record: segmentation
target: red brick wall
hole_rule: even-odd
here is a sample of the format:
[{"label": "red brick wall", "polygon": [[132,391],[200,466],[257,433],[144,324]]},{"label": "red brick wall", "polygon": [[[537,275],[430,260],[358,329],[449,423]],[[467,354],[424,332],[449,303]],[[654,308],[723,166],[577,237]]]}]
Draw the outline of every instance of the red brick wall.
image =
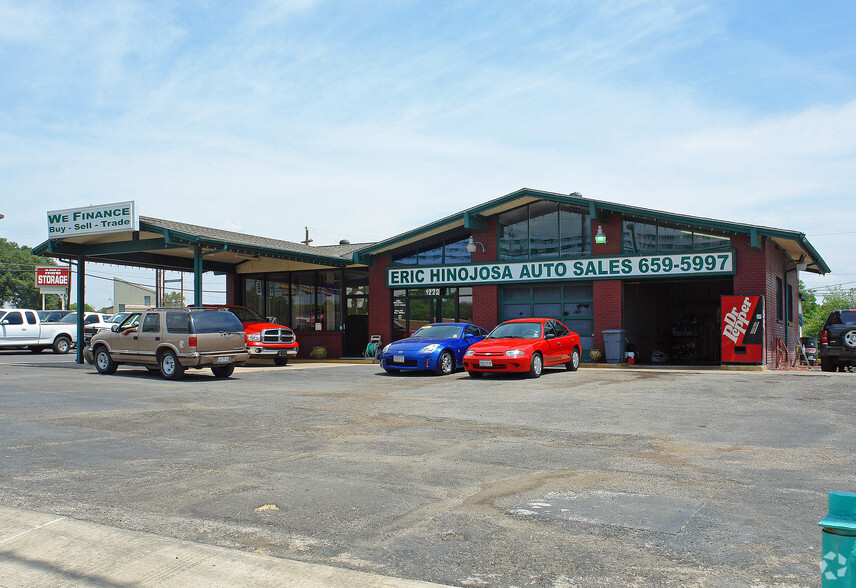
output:
[{"label": "red brick wall", "polygon": [[[593,280],[594,311],[593,316],[594,340],[594,348],[605,350],[602,331],[606,330],[623,328],[623,280]],[[592,220],[592,256],[613,256],[621,254],[622,225],[620,216],[616,214],[610,214],[604,221]],[[600,226],[607,238],[607,244],[594,244],[594,238]]]},{"label": "red brick wall", "polygon": [[[500,311],[499,306],[499,285],[482,285],[473,287],[473,323],[489,330],[496,326],[499,322]],[[498,255],[497,232],[497,218],[493,217],[488,220],[485,232],[473,231],[472,235],[475,241],[482,243],[485,247],[485,252],[479,245],[472,255],[473,263],[493,262],[497,260]]]},{"label": "red brick wall", "polygon": [[295,335],[300,346],[298,354],[298,358],[303,359],[311,358],[311,353],[314,347],[319,346],[327,348],[327,358],[333,359],[341,357],[342,353],[342,333],[336,332],[296,331]]},{"label": "red brick wall", "polygon": [[390,262],[390,257],[387,253],[375,258],[369,269],[369,335],[380,334],[384,343],[393,341],[392,324],[392,290],[386,287],[386,271]]}]

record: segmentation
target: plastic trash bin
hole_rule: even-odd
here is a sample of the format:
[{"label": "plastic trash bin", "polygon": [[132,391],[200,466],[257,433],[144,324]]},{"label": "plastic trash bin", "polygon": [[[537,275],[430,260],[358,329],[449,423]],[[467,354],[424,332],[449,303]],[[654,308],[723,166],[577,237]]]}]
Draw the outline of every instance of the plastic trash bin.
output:
[{"label": "plastic trash bin", "polygon": [[626,331],[622,329],[617,329],[613,330],[606,330],[602,331],[605,349],[605,354],[607,363],[619,363],[623,361],[625,354],[625,341]]}]

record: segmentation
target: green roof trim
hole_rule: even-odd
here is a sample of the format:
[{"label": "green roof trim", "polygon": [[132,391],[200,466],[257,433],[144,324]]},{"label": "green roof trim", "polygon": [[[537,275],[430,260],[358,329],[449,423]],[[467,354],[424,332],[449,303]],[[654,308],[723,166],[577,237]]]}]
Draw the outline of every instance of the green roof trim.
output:
[{"label": "green roof trim", "polygon": [[592,219],[603,220],[606,212],[680,224],[691,225],[727,233],[748,235],[753,246],[760,247],[760,237],[768,237],[794,241],[811,256],[819,273],[829,273],[830,269],[807,239],[804,233],[775,228],[686,215],[587,198],[578,193],[564,194],[522,188],[511,193],[443,218],[423,226],[362,248],[354,252],[354,259],[366,264],[372,256],[391,251],[401,245],[410,243],[445,227],[450,230],[457,227],[476,228],[470,226],[473,218],[486,218],[493,215],[490,211],[505,208],[517,201],[521,201],[521,205],[534,199],[559,202],[587,209]]}]

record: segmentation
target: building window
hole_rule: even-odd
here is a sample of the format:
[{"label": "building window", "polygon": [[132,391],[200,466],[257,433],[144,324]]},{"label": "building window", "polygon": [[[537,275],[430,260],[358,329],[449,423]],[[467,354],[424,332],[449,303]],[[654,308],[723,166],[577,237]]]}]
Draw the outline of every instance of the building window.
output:
[{"label": "building window", "polygon": [[[300,272],[271,274],[267,277],[244,278],[244,305],[269,318],[296,331],[338,331],[342,325],[342,270],[321,270]],[[367,306],[367,298],[362,303]]]},{"label": "building window", "polygon": [[716,233],[707,229],[675,223],[659,222],[653,222],[626,217],[623,221],[622,249],[625,254],[674,253],[689,251],[710,251],[731,249],[731,239],[726,235]]},{"label": "building window", "polygon": [[468,237],[467,238],[444,241],[439,244],[421,247],[393,257],[392,266],[430,266],[451,265],[471,263],[472,257],[466,248]]},{"label": "building window", "polygon": [[146,306],[150,306],[151,304],[151,296],[147,295],[148,296],[144,296],[144,305]]},{"label": "building window", "polygon": [[785,306],[786,320],[788,322],[792,322],[794,318],[793,305],[793,292],[792,287],[789,282],[785,287],[786,294],[785,299],[786,308]]},{"label": "building window", "polygon": [[399,289],[393,291],[393,307],[394,339],[398,340],[406,337],[426,324],[446,322],[471,322],[473,310],[472,287],[440,287],[430,288]]},{"label": "building window", "polygon": [[783,280],[780,278],[776,278],[776,316],[777,320],[783,320],[784,316],[783,286]]},{"label": "building window", "polygon": [[535,259],[554,259],[571,256],[579,256],[591,253],[591,228],[588,214],[569,205],[548,201],[539,201],[501,214],[498,218],[499,259],[506,260]]}]

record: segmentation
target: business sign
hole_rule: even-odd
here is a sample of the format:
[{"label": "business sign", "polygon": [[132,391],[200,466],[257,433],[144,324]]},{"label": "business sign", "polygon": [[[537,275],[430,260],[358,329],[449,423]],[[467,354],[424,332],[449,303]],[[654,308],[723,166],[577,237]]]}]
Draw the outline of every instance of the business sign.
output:
[{"label": "business sign", "polygon": [[134,201],[117,203],[54,211],[47,212],[49,238],[60,238],[85,235],[139,230],[139,222],[136,214]]},{"label": "business sign", "polygon": [[441,286],[459,286],[485,284],[604,279],[649,278],[725,275],[734,273],[734,251],[727,252],[620,257],[599,257],[571,260],[534,261],[526,262],[495,262],[475,264],[427,267],[396,267],[387,269],[387,287],[394,288]]},{"label": "business sign", "polygon": [[721,359],[722,363],[739,364],[761,364],[765,362],[764,296],[721,296],[721,345],[722,352]]},{"label": "business sign", "polygon": [[51,266],[41,266],[36,268],[36,275],[35,273],[36,285],[42,294],[64,294],[68,290],[70,279],[69,267]]}]

